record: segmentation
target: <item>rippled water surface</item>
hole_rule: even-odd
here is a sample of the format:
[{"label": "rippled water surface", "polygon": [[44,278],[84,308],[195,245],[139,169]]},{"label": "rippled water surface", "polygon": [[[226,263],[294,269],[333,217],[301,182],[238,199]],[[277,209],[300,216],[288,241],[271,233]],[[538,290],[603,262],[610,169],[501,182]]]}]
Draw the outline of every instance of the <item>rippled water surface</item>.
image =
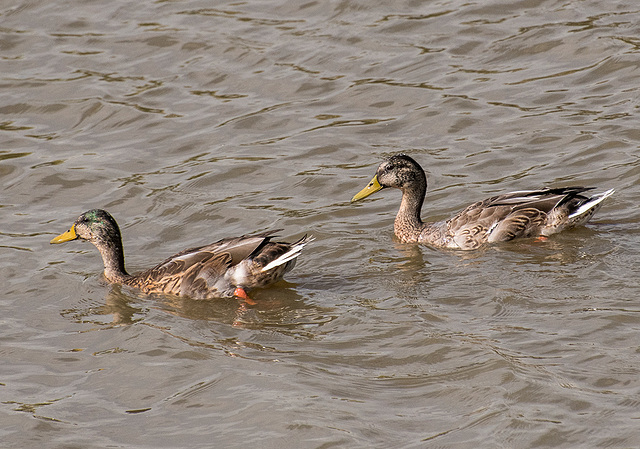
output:
[{"label": "rippled water surface", "polygon": [[[0,439],[6,448],[174,448],[178,447],[347,448],[446,448],[640,447],[640,423],[639,186],[640,6],[635,0],[411,1],[236,1],[16,1],[0,7],[0,211],[0,277],[2,281],[0,343]],[[617,190],[589,225],[542,241],[519,241],[465,254],[398,243],[391,229],[400,193],[386,190],[361,203],[349,204],[350,197],[365,185],[384,156],[406,151],[425,166],[430,185],[423,217],[439,220],[472,202],[500,192],[548,186],[590,185]],[[89,243],[48,244],[84,211],[96,207],[108,209],[120,223],[130,271],[144,269],[180,250],[235,235],[278,228],[289,241],[309,232],[316,237],[286,280],[251,294],[258,304],[250,307],[235,299],[203,302],[142,294],[104,282],[99,254]]]}]

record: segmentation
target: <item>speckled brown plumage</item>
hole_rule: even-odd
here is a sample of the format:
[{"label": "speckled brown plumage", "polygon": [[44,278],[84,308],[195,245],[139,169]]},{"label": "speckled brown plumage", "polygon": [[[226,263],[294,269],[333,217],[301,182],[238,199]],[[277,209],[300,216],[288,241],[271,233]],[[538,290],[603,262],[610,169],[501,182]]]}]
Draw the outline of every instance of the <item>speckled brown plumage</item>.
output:
[{"label": "speckled brown plumage", "polygon": [[394,233],[402,242],[417,242],[445,248],[469,250],[476,249],[486,243],[505,241],[520,238],[550,235],[571,227],[586,223],[600,207],[603,200],[613,193],[613,189],[589,197],[582,193],[593,189],[586,187],[551,188],[513,192],[492,197],[472,204],[448,220],[432,223],[425,223],[421,220],[420,213],[425,197],[427,185],[425,173],[418,163],[407,155],[395,155],[380,164],[372,181],[351,200],[357,201],[386,187],[399,188],[402,192],[402,201],[394,223]]},{"label": "speckled brown plumage", "polygon": [[302,249],[312,238],[306,236],[293,243],[271,242],[275,231],[224,239],[209,245],[185,250],[170,257],[154,267],[135,275],[130,275],[125,270],[121,236],[119,228],[112,216],[105,211],[95,209],[84,213],[75,222],[69,231],[53,239],[50,243],[60,243],[78,238],[87,240],[94,244],[101,253],[105,267],[104,274],[109,281],[128,285],[139,289],[147,293],[163,293],[187,296],[197,299],[203,299],[232,296],[236,288],[247,289],[264,286],[280,279],[293,268],[296,260]]}]

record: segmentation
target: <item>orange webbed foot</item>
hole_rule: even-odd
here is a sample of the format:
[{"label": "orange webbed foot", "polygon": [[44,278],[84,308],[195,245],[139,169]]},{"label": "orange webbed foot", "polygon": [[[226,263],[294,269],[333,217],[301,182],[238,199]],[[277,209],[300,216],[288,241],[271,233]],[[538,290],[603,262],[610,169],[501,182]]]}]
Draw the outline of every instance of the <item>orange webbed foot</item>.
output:
[{"label": "orange webbed foot", "polygon": [[257,303],[249,297],[247,293],[243,288],[239,287],[237,287],[234,291],[234,296],[243,299],[247,304],[252,305],[256,305]]}]

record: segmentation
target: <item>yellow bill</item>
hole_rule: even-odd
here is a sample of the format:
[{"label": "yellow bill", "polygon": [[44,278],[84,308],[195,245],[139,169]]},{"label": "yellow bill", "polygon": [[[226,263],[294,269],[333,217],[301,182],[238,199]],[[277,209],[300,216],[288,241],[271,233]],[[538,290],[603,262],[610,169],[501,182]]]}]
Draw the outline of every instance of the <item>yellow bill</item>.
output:
[{"label": "yellow bill", "polygon": [[378,182],[376,174],[372,179],[367,186],[355,195],[351,200],[351,202],[357,201],[362,199],[382,189],[384,187]]},{"label": "yellow bill", "polygon": [[73,240],[78,238],[78,237],[75,231],[75,225],[74,223],[69,230],[51,240],[50,243],[53,244],[61,243]]}]

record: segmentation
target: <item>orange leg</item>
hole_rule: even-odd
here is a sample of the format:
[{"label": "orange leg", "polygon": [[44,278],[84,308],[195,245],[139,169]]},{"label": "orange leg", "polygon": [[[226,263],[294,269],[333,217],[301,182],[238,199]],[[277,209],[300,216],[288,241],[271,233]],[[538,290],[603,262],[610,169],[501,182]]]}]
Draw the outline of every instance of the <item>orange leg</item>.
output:
[{"label": "orange leg", "polygon": [[256,305],[257,303],[249,297],[247,293],[243,288],[239,287],[237,287],[234,291],[234,296],[243,299],[247,304],[252,305]]}]

